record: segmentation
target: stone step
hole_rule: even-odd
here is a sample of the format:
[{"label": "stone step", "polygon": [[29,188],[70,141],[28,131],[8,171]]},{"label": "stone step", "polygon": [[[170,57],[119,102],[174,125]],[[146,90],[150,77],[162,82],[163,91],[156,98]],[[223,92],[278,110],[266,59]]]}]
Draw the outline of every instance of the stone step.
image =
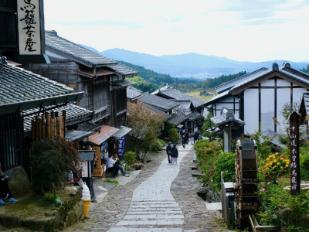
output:
[{"label": "stone step", "polygon": [[169,214],[142,214],[138,215],[126,215],[124,218],[124,220],[136,220],[153,219],[182,219],[185,217],[181,214],[175,214],[177,215]]},{"label": "stone step", "polygon": [[148,213],[157,214],[182,214],[182,211],[180,210],[129,210],[128,209],[127,214],[139,214],[146,213],[150,214]]},{"label": "stone step", "polygon": [[114,227],[110,229],[109,232],[143,232],[181,232],[184,231],[180,228],[157,228],[139,227]]},{"label": "stone step", "polygon": [[168,209],[166,208],[171,209],[179,209],[179,206],[177,205],[170,206],[166,206],[160,205],[162,206],[154,205],[149,206],[151,205],[146,206],[148,205],[142,206],[144,205],[140,205],[132,206],[131,204],[130,209]]},{"label": "stone step", "polygon": [[199,171],[195,170],[193,170],[191,174],[192,174],[193,177],[201,177],[202,175],[203,174]]},{"label": "stone step", "polygon": [[119,226],[124,226],[137,225],[141,225],[146,226],[144,225],[151,226],[163,226],[178,225],[182,225],[184,220],[182,219],[160,219],[156,220],[148,220],[130,221],[132,220],[127,221],[123,220],[116,224]]}]

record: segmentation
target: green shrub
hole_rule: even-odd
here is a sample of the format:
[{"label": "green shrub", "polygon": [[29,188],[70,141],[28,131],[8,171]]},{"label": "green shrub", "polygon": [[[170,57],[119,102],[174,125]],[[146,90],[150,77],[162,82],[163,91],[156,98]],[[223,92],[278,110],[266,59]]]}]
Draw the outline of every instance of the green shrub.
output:
[{"label": "green shrub", "polygon": [[309,180],[309,143],[308,145],[307,143],[300,147],[300,169],[301,179],[304,180]]},{"label": "green shrub", "polygon": [[155,139],[154,139],[150,145],[150,151],[154,152],[158,152],[162,150],[165,145],[165,142],[162,140],[157,138]]},{"label": "green shrub", "polygon": [[252,136],[252,139],[254,139],[256,143],[257,149],[257,154],[259,158],[259,160],[263,160],[267,158],[268,155],[272,152],[272,148],[271,139],[267,136],[262,135],[260,132],[258,132]]},{"label": "green shrub", "polygon": [[196,152],[198,163],[200,169],[203,174],[203,182],[208,185],[212,185],[213,178],[215,171],[215,164],[219,154],[220,154],[222,150],[221,145],[217,140],[212,141],[200,140],[195,143],[194,147]]},{"label": "green shrub", "polygon": [[213,178],[213,183],[216,188],[217,186],[217,189],[220,189],[221,177],[221,173],[223,170],[224,174],[224,181],[227,182],[234,182],[235,180],[235,160],[236,156],[235,153],[221,152],[218,157],[215,163],[215,170]]},{"label": "green shrub", "polygon": [[74,170],[74,163],[78,163],[78,154],[76,150],[63,140],[42,140],[34,142],[32,145],[31,152],[30,160],[31,158],[31,166],[32,182],[34,191],[39,194],[43,194],[45,192],[55,192],[58,188],[62,187],[65,182],[66,178],[66,173],[70,170]]},{"label": "green shrub", "polygon": [[[260,188],[259,194],[261,205],[258,214],[258,218],[261,224],[270,224],[283,226],[288,228],[288,231],[297,231],[296,228],[303,229],[298,231],[305,231],[303,227],[303,221],[299,220],[305,215],[309,215],[309,191],[302,191],[300,195],[292,196],[289,191],[283,189],[283,186],[276,184],[268,184],[270,185],[265,185]],[[282,216],[283,209],[287,209],[291,210],[290,215],[294,216],[287,221],[284,217],[283,219]]]},{"label": "green shrub", "polygon": [[126,165],[130,166],[134,164],[136,162],[137,158],[136,152],[132,151],[127,151],[125,154],[124,158],[125,160]]},{"label": "green shrub", "polygon": [[172,142],[173,143],[178,143],[179,139],[179,134],[176,128],[170,128],[168,131],[168,140]]}]

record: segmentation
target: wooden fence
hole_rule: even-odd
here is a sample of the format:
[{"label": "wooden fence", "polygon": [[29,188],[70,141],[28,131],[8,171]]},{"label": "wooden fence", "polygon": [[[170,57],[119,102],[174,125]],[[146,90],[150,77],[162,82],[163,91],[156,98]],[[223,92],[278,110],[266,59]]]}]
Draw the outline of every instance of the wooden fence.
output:
[{"label": "wooden fence", "polygon": [[62,114],[60,115],[56,112],[52,112],[50,113],[46,112],[43,115],[33,118],[32,123],[32,137],[33,141],[41,139],[48,139],[65,138],[65,124],[66,112],[62,110]]}]

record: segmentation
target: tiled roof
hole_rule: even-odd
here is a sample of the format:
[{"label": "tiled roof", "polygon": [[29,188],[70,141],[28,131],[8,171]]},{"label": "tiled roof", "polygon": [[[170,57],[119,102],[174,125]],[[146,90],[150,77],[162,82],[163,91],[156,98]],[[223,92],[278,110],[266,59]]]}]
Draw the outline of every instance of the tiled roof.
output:
[{"label": "tiled roof", "polygon": [[128,86],[127,89],[127,97],[129,100],[133,100],[137,98],[142,95],[142,91],[141,91],[137,89],[132,86]]},{"label": "tiled roof", "polygon": [[180,91],[176,89],[172,88],[168,88],[164,90],[160,90],[160,94],[164,95],[172,99],[175,99],[177,101],[191,101],[194,107],[199,107],[205,104],[205,102],[204,101],[192,96],[187,95]]},{"label": "tiled roof", "polygon": [[138,72],[125,65],[118,63],[119,64],[108,65],[107,67],[111,68],[113,70],[117,73],[124,76],[136,75],[137,73]]},{"label": "tiled roof", "polygon": [[234,113],[232,111],[228,110],[229,111],[225,112],[222,114],[211,118],[211,120],[217,127],[226,126],[226,124],[234,125],[238,125],[241,126],[245,125],[245,123],[237,117],[235,117]]},{"label": "tiled roof", "polygon": [[0,113],[6,113],[13,112],[18,110],[22,111],[24,110],[31,109],[42,106],[47,106],[55,104],[66,103],[70,101],[76,101],[81,95],[82,97],[82,92],[74,92],[74,90],[64,85],[51,80],[21,68],[15,67],[5,64],[0,64]]},{"label": "tiled roof", "polygon": [[[228,90],[232,90],[238,88],[247,84],[257,79],[273,72],[274,70],[272,69],[263,67],[257,70],[247,74],[245,74],[233,80],[225,82],[220,85],[216,88],[217,93],[222,93]],[[291,68],[289,64],[285,64],[283,67],[279,68],[276,71],[287,76],[288,76],[293,79],[307,85],[309,84],[309,75],[299,71],[292,68]],[[274,65],[277,66],[276,62]]]},{"label": "tiled roof", "polygon": [[176,113],[172,114],[170,118],[167,121],[171,124],[176,125],[176,126],[180,124],[189,118],[188,117],[188,116],[183,113],[184,112],[179,111]]},{"label": "tiled roof", "polygon": [[264,67],[261,68],[250,73],[245,74],[234,79],[229,81],[227,81],[221,84],[215,88],[216,92],[219,93],[223,92],[229,89],[230,89],[236,85],[243,82],[244,81],[248,79],[254,78],[258,76],[264,75],[269,72],[269,69]]},{"label": "tiled roof", "polygon": [[[63,110],[67,111],[66,112],[66,126],[68,126],[78,124],[83,122],[90,121],[92,118],[93,112],[84,108],[81,107],[74,104],[68,104],[66,105],[61,107],[55,108],[54,107],[54,106],[49,107],[49,108],[53,108],[55,109],[49,110],[46,111],[49,112],[58,112],[60,116],[61,115]],[[30,110],[23,111],[24,116],[25,115],[30,115],[24,117],[24,131],[30,131],[31,129],[31,120],[36,116],[38,116],[39,112],[39,108]]]},{"label": "tiled roof", "polygon": [[150,95],[152,94],[144,93],[140,98],[139,96],[138,101],[142,102],[142,103],[150,105],[164,111],[168,111],[178,106],[180,104],[178,104],[172,100],[170,100],[154,95]]},{"label": "tiled roof", "polygon": [[54,31],[46,31],[45,36],[47,49],[51,49],[51,53],[57,51],[57,54],[66,58],[70,58],[78,63],[80,63],[88,67],[98,66],[102,66],[112,64],[116,64],[117,62],[113,60],[107,58],[96,52],[86,48],[78,44],[72,42],[57,35],[58,34]]}]

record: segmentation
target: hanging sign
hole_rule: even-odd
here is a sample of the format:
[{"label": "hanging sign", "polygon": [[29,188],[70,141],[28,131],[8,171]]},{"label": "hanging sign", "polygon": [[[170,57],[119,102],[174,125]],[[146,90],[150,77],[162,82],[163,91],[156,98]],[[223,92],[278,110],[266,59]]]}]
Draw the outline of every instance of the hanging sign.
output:
[{"label": "hanging sign", "polygon": [[40,0],[17,0],[18,24],[19,53],[21,55],[41,55],[41,45],[40,22]]},{"label": "hanging sign", "polygon": [[296,195],[300,193],[300,177],[299,146],[299,126],[300,116],[298,113],[294,112],[290,115],[289,120],[289,129],[290,135],[289,133],[290,139],[290,160],[291,174],[290,178],[291,188],[291,193],[292,195]]},{"label": "hanging sign", "polygon": [[119,156],[123,156],[125,152],[125,137],[121,137],[118,141],[118,154]]}]

